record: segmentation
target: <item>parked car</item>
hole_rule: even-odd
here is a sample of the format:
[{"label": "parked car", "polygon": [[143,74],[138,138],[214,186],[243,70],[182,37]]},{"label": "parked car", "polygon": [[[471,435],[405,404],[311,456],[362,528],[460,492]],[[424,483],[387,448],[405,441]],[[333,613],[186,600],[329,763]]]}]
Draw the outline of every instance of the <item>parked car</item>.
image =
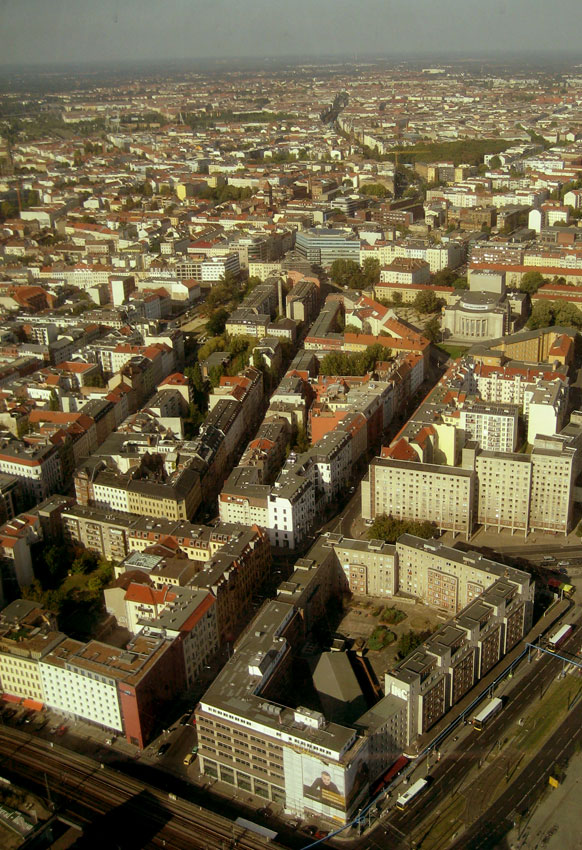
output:
[{"label": "parked car", "polygon": [[195,756],[198,752],[198,745],[194,745],[191,751],[191,754]]},{"label": "parked car", "polygon": [[319,840],[325,838],[329,835],[329,831],[323,830],[317,830],[314,837]]},{"label": "parked car", "polygon": [[188,753],[185,757],[183,761],[184,765],[188,766],[191,764],[195,757],[193,753]]},{"label": "parked car", "polygon": [[189,714],[184,714],[180,719],[179,723],[181,726],[185,726],[188,722],[189,718]]},{"label": "parked car", "polygon": [[167,753],[171,746],[170,742],[165,742],[167,743],[162,744],[159,748],[156,755],[158,758],[163,756]]},{"label": "parked car", "polygon": [[66,732],[68,727],[64,723],[57,728],[56,732],[57,736],[63,736]]}]

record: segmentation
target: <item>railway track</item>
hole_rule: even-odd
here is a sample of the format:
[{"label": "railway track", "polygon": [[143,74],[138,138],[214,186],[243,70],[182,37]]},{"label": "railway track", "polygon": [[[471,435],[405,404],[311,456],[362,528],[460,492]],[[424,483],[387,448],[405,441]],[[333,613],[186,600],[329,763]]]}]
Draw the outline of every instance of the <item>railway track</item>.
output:
[{"label": "railway track", "polygon": [[14,729],[3,727],[0,731],[0,776],[23,779],[44,797],[50,796],[58,811],[63,811],[84,825],[89,842],[93,828],[101,837],[105,834],[121,836],[123,848],[152,848],[165,847],[171,850],[185,850],[199,848],[222,850],[235,846],[244,850],[263,850],[266,846],[278,850],[281,846],[199,806],[114,770],[82,755],[67,750]]}]

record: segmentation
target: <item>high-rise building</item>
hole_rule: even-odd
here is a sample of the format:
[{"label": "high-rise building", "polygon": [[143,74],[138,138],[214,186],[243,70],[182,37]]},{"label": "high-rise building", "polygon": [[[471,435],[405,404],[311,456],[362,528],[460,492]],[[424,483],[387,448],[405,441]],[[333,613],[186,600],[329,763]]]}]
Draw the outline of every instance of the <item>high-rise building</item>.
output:
[{"label": "high-rise building", "polygon": [[451,530],[469,537],[474,526],[476,498],[476,476],[473,470],[454,467],[377,457],[372,462],[361,486],[362,498],[362,518],[372,519],[382,515],[388,515],[400,520],[431,521],[441,530]]}]

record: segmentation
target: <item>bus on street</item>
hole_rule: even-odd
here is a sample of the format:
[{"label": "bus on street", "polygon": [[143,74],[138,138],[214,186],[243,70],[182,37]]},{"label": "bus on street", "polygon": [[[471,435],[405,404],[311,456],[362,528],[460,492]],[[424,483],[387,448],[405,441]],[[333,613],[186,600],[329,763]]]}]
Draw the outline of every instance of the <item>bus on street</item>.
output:
[{"label": "bus on street", "polygon": [[473,726],[477,731],[481,731],[491,718],[497,714],[501,710],[503,703],[500,698],[493,698],[487,702],[487,703],[473,719]]},{"label": "bus on street", "polygon": [[396,808],[400,810],[406,809],[415,798],[427,787],[428,783],[427,779],[423,779],[419,779],[402,794],[396,801]]},{"label": "bus on street", "polygon": [[568,624],[564,624],[559,630],[549,637],[547,650],[554,652],[572,632],[572,626]]}]

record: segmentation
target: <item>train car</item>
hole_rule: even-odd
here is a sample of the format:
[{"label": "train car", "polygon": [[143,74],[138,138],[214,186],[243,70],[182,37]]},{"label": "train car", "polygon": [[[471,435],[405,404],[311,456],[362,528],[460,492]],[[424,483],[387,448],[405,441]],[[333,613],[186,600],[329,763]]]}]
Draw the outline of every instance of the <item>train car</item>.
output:
[{"label": "train car", "polygon": [[390,784],[393,779],[397,777],[408,764],[409,760],[406,756],[402,755],[390,767],[371,787],[371,796],[374,797]]}]

